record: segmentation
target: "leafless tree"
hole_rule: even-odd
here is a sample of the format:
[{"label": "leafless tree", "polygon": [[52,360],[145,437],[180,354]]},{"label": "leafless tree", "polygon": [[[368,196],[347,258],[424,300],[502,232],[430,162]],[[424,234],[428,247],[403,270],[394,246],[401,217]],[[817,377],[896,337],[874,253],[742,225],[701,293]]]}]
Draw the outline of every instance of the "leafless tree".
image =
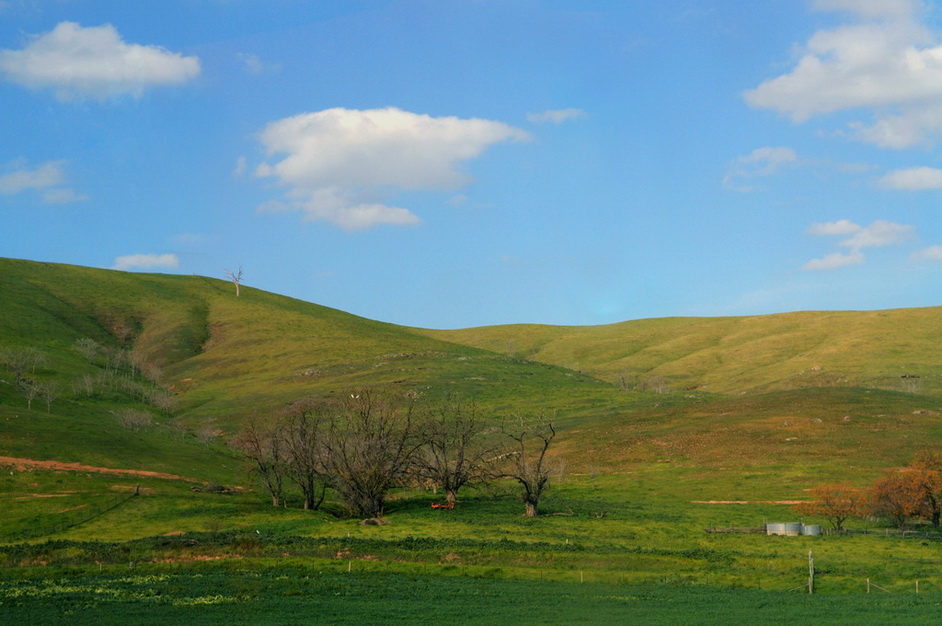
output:
[{"label": "leafless tree", "polygon": [[76,351],[77,351],[90,362],[93,362],[100,353],[103,348],[97,342],[89,338],[80,338],[73,344]]},{"label": "leafless tree", "polygon": [[24,348],[20,349],[5,349],[0,352],[0,364],[10,371],[14,376],[14,383],[16,387],[23,388],[26,384],[31,383],[27,376],[27,372],[35,374],[37,367],[44,365],[48,362],[48,356],[43,352],[33,348]]},{"label": "leafless tree", "polygon": [[241,451],[252,464],[252,473],[256,474],[263,482],[271,497],[272,505],[276,507],[280,505],[284,496],[284,476],[287,468],[283,452],[283,442],[281,434],[276,427],[262,427],[255,422],[251,422],[237,434],[232,443],[235,448]]},{"label": "leafless tree", "polygon": [[547,451],[557,433],[551,422],[542,417],[535,420],[519,418],[503,427],[503,433],[511,442],[509,449],[502,456],[507,464],[502,476],[518,481],[522,489],[521,498],[525,506],[525,516],[534,517],[538,515],[538,506],[544,492],[549,486],[552,468],[546,457]]},{"label": "leafless tree", "polygon": [[32,402],[40,395],[41,385],[31,380],[27,380],[21,385],[21,389],[27,400],[27,408],[31,411]]},{"label": "leafless tree", "polygon": [[324,436],[326,425],[332,414],[330,406],[315,399],[306,399],[294,403],[287,408],[279,428],[282,448],[287,461],[288,475],[301,491],[304,510],[317,510],[325,498],[327,484]]},{"label": "leafless tree", "polygon": [[362,517],[375,517],[383,515],[385,499],[390,489],[403,481],[422,442],[413,416],[414,400],[402,404],[374,392],[363,391],[344,398],[336,405],[336,416],[329,422],[329,430],[325,439],[325,456],[326,468],[331,477],[333,487],[341,494],[351,515]]},{"label": "leafless tree", "polygon": [[51,412],[51,403],[59,397],[59,386],[57,382],[52,380],[48,380],[40,384],[40,395],[46,403],[47,407],[47,412]]},{"label": "leafless tree", "polygon": [[115,413],[115,416],[120,425],[127,430],[138,431],[151,425],[153,421],[153,417],[149,412],[137,409],[130,408],[121,410]]},{"label": "leafless tree", "polygon": [[460,488],[470,483],[486,480],[494,475],[493,460],[497,455],[496,444],[485,442],[486,428],[477,417],[477,411],[473,401],[463,405],[457,397],[448,396],[437,407],[430,404],[425,405],[422,417],[423,444],[419,450],[415,460],[416,473],[444,490],[448,504],[455,504]]},{"label": "leafless tree", "polygon": [[224,270],[227,278],[234,284],[237,298],[240,294],[240,287],[243,274],[243,269],[241,265],[240,265],[237,271],[234,272],[228,268]]}]

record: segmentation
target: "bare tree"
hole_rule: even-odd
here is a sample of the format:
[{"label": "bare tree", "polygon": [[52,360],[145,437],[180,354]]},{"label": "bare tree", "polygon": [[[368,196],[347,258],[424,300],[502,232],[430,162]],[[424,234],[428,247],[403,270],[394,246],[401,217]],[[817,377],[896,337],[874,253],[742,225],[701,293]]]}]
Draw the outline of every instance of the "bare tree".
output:
[{"label": "bare tree", "polygon": [[326,473],[325,448],[323,439],[326,424],[331,417],[330,406],[313,398],[296,402],[289,406],[280,429],[281,445],[287,461],[288,475],[301,491],[304,510],[317,510],[323,501],[326,493],[327,478]]},{"label": "bare tree", "polygon": [[74,346],[75,350],[77,351],[90,362],[93,362],[100,353],[102,349],[102,346],[92,339],[85,337],[87,338],[81,338],[75,341]]},{"label": "bare tree", "polygon": [[237,298],[240,294],[240,287],[243,274],[243,269],[241,265],[240,265],[237,271],[234,272],[228,268],[224,270],[227,278],[234,284],[236,291]]},{"label": "bare tree", "polygon": [[507,464],[502,476],[518,481],[522,489],[521,498],[525,506],[525,516],[534,517],[538,515],[538,506],[544,492],[549,486],[552,469],[546,457],[546,453],[557,433],[551,422],[542,417],[535,420],[521,418],[503,427],[503,434],[511,440],[510,449],[502,456]]},{"label": "bare tree", "polygon": [[436,407],[426,406],[422,422],[424,442],[416,457],[415,465],[417,474],[445,490],[447,503],[454,505],[459,489],[470,483],[485,480],[493,475],[492,466],[493,460],[497,454],[495,445],[488,445],[484,440],[486,429],[477,418],[476,407],[473,402],[463,405],[457,397],[448,396]]},{"label": "bare tree", "polygon": [[232,443],[235,448],[241,451],[252,464],[252,473],[256,474],[263,482],[271,497],[272,505],[276,507],[281,504],[284,494],[284,477],[286,470],[286,465],[282,448],[282,437],[277,428],[271,427],[267,428],[261,427],[256,422],[251,422],[237,434]]},{"label": "bare tree", "polygon": [[59,397],[59,386],[57,382],[51,380],[41,383],[39,392],[41,396],[46,403],[47,408],[47,412],[51,413],[51,403]]},{"label": "bare tree", "polygon": [[30,412],[32,403],[40,394],[41,390],[41,385],[31,380],[27,380],[21,385],[21,389],[27,400],[27,407]]},{"label": "bare tree", "polygon": [[344,398],[336,405],[337,416],[329,422],[329,431],[325,439],[325,463],[334,488],[341,494],[351,515],[363,517],[375,517],[383,515],[385,499],[390,489],[403,481],[421,443],[413,415],[414,401],[402,405],[372,392],[363,391]]}]

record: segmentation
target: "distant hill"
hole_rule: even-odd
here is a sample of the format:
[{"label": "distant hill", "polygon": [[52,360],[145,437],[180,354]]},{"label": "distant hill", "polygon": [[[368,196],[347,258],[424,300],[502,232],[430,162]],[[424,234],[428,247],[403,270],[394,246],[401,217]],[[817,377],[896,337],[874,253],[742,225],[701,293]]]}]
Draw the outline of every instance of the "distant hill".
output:
[{"label": "distant hill", "polygon": [[430,337],[567,367],[625,387],[660,384],[677,390],[698,390],[725,394],[819,387],[871,387],[936,393],[942,391],[942,352],[937,349],[942,336],[942,307],[864,312],[802,312],[749,317],[648,319],[601,326],[575,327],[524,325],[497,326],[448,331],[424,331]]},{"label": "distant hill", "polygon": [[[380,386],[433,398],[449,392],[474,399],[488,417],[543,413],[551,415],[564,432],[557,450],[577,462],[616,471],[635,463],[670,460],[718,466],[760,462],[744,449],[760,451],[773,463],[811,463],[823,456],[840,459],[844,445],[864,446],[874,466],[911,454],[911,447],[935,440],[942,432],[942,355],[936,348],[942,333],[942,308],[864,312],[806,312],[753,317],[652,319],[591,327],[516,325],[441,331],[392,325],[244,286],[238,298],[231,283],[206,277],[133,273],[0,258],[0,352],[36,350],[46,357],[27,374],[33,381],[57,389],[52,400],[34,397],[31,411],[9,368],[0,367],[0,455],[53,459],[226,479],[236,466],[223,442],[248,418],[266,418],[279,406],[305,396],[347,393],[360,388]],[[128,408],[153,413],[153,424],[138,429],[120,421]],[[133,354],[136,370],[119,370],[112,362],[114,354]],[[103,352],[91,360],[76,347],[80,342],[97,344]],[[786,445],[793,424],[802,425],[801,445]]]}]

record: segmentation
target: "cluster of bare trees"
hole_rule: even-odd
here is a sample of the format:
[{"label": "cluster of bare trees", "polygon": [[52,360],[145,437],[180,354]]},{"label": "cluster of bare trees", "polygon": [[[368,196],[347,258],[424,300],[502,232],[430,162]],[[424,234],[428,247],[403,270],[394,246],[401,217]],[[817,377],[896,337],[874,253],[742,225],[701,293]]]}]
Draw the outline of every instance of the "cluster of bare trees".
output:
[{"label": "cluster of bare trees", "polygon": [[107,394],[119,394],[140,402],[148,404],[166,414],[172,413],[175,407],[175,398],[173,394],[161,386],[161,369],[149,362],[143,353],[115,346],[103,346],[88,337],[75,341],[73,348],[99,369],[95,372],[83,374],[72,382],[73,391],[77,396],[98,397]]},{"label": "cluster of bare trees", "polygon": [[942,515],[942,457],[936,452],[925,450],[917,453],[912,461],[905,467],[886,470],[880,478],[868,488],[862,489],[845,484],[826,484],[812,489],[813,500],[796,506],[799,513],[824,517],[837,530],[843,530],[844,522],[853,517],[880,517],[888,519],[899,528],[904,528],[916,519],[924,519],[938,529]]},{"label": "cluster of bare trees", "polygon": [[557,432],[547,420],[517,420],[502,427],[493,427],[479,418],[475,406],[452,397],[435,404],[409,397],[401,399],[368,390],[327,400],[315,398],[302,399],[286,407],[265,424],[249,423],[232,442],[246,457],[276,506],[284,502],[286,487],[292,485],[300,492],[304,509],[318,509],[330,488],[343,502],[350,515],[361,517],[381,517],[388,494],[393,488],[412,483],[430,484],[442,490],[449,504],[456,502],[460,488],[501,478],[511,478],[520,485],[527,516],[537,516],[539,501],[549,484],[552,468],[546,453]]},{"label": "cluster of bare trees", "polygon": [[32,410],[32,404],[37,398],[41,398],[47,403],[47,410],[51,410],[51,404],[59,395],[59,387],[55,381],[39,381],[36,376],[37,371],[47,367],[49,362],[48,355],[40,350],[33,348],[21,348],[19,349],[6,349],[0,350],[0,365],[13,375],[13,384],[16,390],[22,393],[27,403],[28,410]]},{"label": "cluster of bare trees", "polygon": [[[175,402],[174,395],[160,386],[160,369],[147,362],[141,353],[118,347],[105,347],[88,338],[75,341],[74,349],[96,367],[94,371],[83,374],[72,381],[71,390],[74,397],[98,397],[114,394],[150,405],[165,413],[172,412]],[[56,373],[47,353],[35,348],[0,348],[0,369],[12,374],[12,386],[25,397],[28,411],[32,409],[35,400],[45,401],[47,411],[51,411],[52,403],[64,394],[59,382],[51,377]]]}]

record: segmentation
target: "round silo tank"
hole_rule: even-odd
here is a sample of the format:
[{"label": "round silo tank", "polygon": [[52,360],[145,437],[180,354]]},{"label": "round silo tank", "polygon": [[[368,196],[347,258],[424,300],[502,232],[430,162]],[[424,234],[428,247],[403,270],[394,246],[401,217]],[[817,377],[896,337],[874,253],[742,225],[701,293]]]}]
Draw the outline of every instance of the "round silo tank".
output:
[{"label": "round silo tank", "polygon": [[784,535],[789,536],[801,536],[802,527],[802,523],[784,523],[785,529]]},{"label": "round silo tank", "polygon": [[821,525],[802,525],[801,535],[806,536],[817,536],[821,535]]},{"label": "round silo tank", "polygon": [[782,523],[766,523],[766,529],[767,535],[785,535],[785,528],[786,524]]}]

